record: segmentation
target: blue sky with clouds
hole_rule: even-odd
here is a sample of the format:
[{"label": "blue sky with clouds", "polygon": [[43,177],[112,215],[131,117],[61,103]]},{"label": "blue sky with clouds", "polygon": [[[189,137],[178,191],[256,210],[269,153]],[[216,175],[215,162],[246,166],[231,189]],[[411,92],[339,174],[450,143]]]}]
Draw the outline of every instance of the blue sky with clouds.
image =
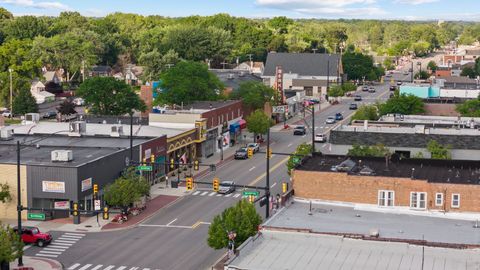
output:
[{"label": "blue sky with clouds", "polygon": [[102,16],[116,11],[149,15],[159,15],[172,17],[194,15],[209,15],[219,13],[228,13],[235,16],[258,17],[286,16],[294,18],[355,18],[424,20],[469,20],[480,21],[480,0],[179,0],[175,1],[159,0],[137,0],[133,1],[119,0],[0,0],[0,6],[6,8],[16,15],[32,14],[37,15],[57,15],[63,10],[77,11],[86,16]]}]

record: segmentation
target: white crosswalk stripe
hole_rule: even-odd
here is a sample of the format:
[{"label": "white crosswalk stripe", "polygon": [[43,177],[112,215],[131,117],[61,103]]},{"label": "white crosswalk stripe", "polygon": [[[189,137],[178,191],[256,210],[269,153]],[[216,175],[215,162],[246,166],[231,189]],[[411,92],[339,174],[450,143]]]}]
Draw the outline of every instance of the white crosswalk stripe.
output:
[{"label": "white crosswalk stripe", "polygon": [[116,269],[117,270],[123,270],[128,267],[126,267],[126,266],[122,266]]},{"label": "white crosswalk stripe", "polygon": [[[103,269],[104,265],[100,264],[99,265],[87,264],[83,265],[79,263],[76,263],[65,269],[70,270],[151,270],[151,268],[134,267],[126,266],[122,266],[110,265],[104,268]],[[154,270],[158,270],[160,269],[156,269]],[[89,268],[92,267],[93,265],[93,268]]]},{"label": "white crosswalk stripe", "polygon": [[102,270],[110,270],[114,268],[116,266],[113,265],[111,265],[109,266]]},{"label": "white crosswalk stripe", "polygon": [[195,192],[191,194],[193,195],[197,195],[201,192],[199,191],[195,191]]},{"label": "white crosswalk stripe", "polygon": [[78,263],[77,263],[73,265],[68,268],[68,270],[73,270],[77,268],[77,267],[81,265]]},{"label": "white crosswalk stripe", "polygon": [[87,235],[85,234],[75,233],[71,233],[67,232],[68,233],[64,233],[64,235],[80,236],[83,237]]},{"label": "white crosswalk stripe", "polygon": [[234,195],[233,198],[237,198],[241,195],[238,193]]},{"label": "white crosswalk stripe", "polygon": [[228,193],[230,194],[225,195],[225,197],[229,197],[233,195],[233,193]]},{"label": "white crosswalk stripe", "polygon": [[218,197],[225,197],[230,198],[228,197],[237,198],[242,195],[239,193],[238,193],[220,194],[216,192],[211,192],[207,191],[201,192],[203,191],[197,191],[193,193],[190,195],[201,196]]},{"label": "white crosswalk stripe", "polygon": [[98,265],[93,268],[89,270],[97,270],[103,266],[104,265]]},{"label": "white crosswalk stripe", "polygon": [[[52,243],[44,248],[38,252],[35,256],[40,256],[56,258],[64,252],[74,244],[83,238],[87,234],[75,233],[68,233],[68,232],[61,235],[56,239],[52,241]],[[79,266],[79,263],[71,266],[68,270],[73,270]],[[87,270],[91,265],[86,265],[77,270]]]},{"label": "white crosswalk stripe", "polygon": [[215,196],[219,197],[224,196],[222,194],[218,194]]},{"label": "white crosswalk stripe", "polygon": [[92,264],[87,264],[82,267],[77,270],[85,270],[89,268]]},{"label": "white crosswalk stripe", "polygon": [[207,196],[212,196],[216,194],[216,192],[212,192]]},{"label": "white crosswalk stripe", "polygon": [[62,252],[54,251],[41,250],[39,253],[40,255],[40,253],[43,254],[55,254],[59,255],[63,253]]},{"label": "white crosswalk stripe", "polygon": [[48,257],[57,258],[58,256],[59,255],[50,254],[46,254],[38,253],[34,256]]},{"label": "white crosswalk stripe", "polygon": [[200,195],[200,196],[204,196],[204,195],[208,194],[208,191],[206,191],[201,194]]}]

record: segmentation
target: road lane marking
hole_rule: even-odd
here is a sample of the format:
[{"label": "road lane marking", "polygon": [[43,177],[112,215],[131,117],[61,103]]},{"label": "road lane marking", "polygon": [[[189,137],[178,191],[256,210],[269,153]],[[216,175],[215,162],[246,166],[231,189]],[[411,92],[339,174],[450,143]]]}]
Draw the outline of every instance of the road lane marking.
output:
[{"label": "road lane marking", "polygon": [[59,240],[56,240],[52,242],[53,245],[66,246],[71,246],[74,244],[66,243],[62,243],[57,241]]},{"label": "road lane marking", "polygon": [[48,251],[42,250],[38,253],[42,254],[40,253],[49,254],[55,254],[59,255],[63,253],[62,252],[54,251]]},{"label": "road lane marking", "polygon": [[120,266],[120,267],[116,269],[118,270],[123,270],[127,268],[126,266]]},{"label": "road lane marking", "polygon": [[271,156],[272,158],[276,156],[276,154],[272,154]]},{"label": "road lane marking", "polygon": [[52,251],[62,251],[62,252],[66,250],[67,249],[68,249],[67,247],[63,248],[53,248],[49,246],[45,248],[43,248],[43,250]]},{"label": "road lane marking", "polygon": [[291,143],[287,145],[287,147],[291,147],[292,145],[292,143]]},{"label": "road lane marking", "polygon": [[114,268],[116,266],[113,265],[111,265],[109,266],[102,270],[110,270]]},{"label": "road lane marking", "polygon": [[328,145],[326,144],[325,144],[321,147],[324,148]]},{"label": "road lane marking", "polygon": [[89,270],[96,270],[102,267],[104,265],[98,265],[93,268]]},{"label": "road lane marking", "polygon": [[89,268],[89,267],[93,265],[91,264],[87,264],[82,267],[77,270],[85,270]]},{"label": "road lane marking", "polygon": [[237,198],[241,195],[240,194],[236,194],[232,197]]},{"label": "road lane marking", "polygon": [[277,183],[276,182],[269,187],[272,188],[275,186],[276,186]]},{"label": "road lane marking", "polygon": [[78,263],[77,263],[73,265],[68,268],[68,270],[73,270],[77,268],[77,267],[81,265]]},{"label": "road lane marking", "polygon": [[[289,157],[286,157],[278,163],[277,164],[270,168],[270,173],[277,169],[279,166],[288,161]],[[263,174],[259,176],[249,184],[249,186],[253,186],[254,185],[266,176],[266,173],[263,173]],[[238,195],[240,195],[239,193]]]},{"label": "road lane marking", "polygon": [[200,195],[200,196],[204,196],[204,195],[208,194],[208,191],[206,191],[201,194]]},{"label": "road lane marking", "polygon": [[216,192],[212,192],[207,196],[212,196],[216,194]]},{"label": "road lane marking", "polygon": [[216,197],[224,196],[222,194],[217,194]]},{"label": "road lane marking", "polygon": [[56,243],[61,243],[72,244],[76,243],[76,241],[72,241],[68,240],[67,242],[67,240],[63,240],[60,238],[54,241],[58,242]]},{"label": "road lane marking", "polygon": [[190,227],[193,229],[196,229],[199,225],[203,224],[205,225],[209,225],[212,223],[208,222],[198,221]]},{"label": "road lane marking", "polygon": [[196,195],[200,193],[200,191],[196,191],[191,195]]},{"label": "road lane marking", "polygon": [[70,240],[79,240],[83,238],[79,236],[73,236],[63,235],[59,237],[62,238]]},{"label": "road lane marking", "polygon": [[34,256],[48,257],[57,258],[58,256],[59,255],[48,254],[44,254],[38,253]]},{"label": "road lane marking", "polygon": [[254,165],[253,167],[249,169],[249,172],[255,169],[256,167]]},{"label": "road lane marking", "polygon": [[233,195],[233,193],[228,193],[230,194],[225,195],[225,197],[229,197]]},{"label": "road lane marking", "polygon": [[177,220],[177,218],[175,218],[175,219],[168,223],[167,226],[169,226]]},{"label": "road lane marking", "polygon": [[140,268],[138,267],[134,267],[130,268],[130,270],[136,270]]},{"label": "road lane marking", "polygon": [[83,236],[81,237],[86,236],[86,234],[72,233],[67,233],[69,232],[63,234],[66,235],[79,236]]},{"label": "road lane marking", "polygon": [[174,225],[166,226],[168,225],[158,224],[139,224],[138,227],[151,227],[168,228],[176,228],[189,229],[192,227],[190,226]]},{"label": "road lane marking", "polygon": [[307,137],[306,136],[306,134],[301,137],[303,138]]}]

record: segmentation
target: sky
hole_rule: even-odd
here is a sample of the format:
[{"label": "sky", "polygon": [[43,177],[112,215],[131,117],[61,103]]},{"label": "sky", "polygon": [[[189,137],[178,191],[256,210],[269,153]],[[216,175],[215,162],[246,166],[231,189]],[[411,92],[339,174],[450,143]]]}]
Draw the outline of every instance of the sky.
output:
[{"label": "sky", "polygon": [[316,18],[337,19],[341,18],[350,19],[391,19],[414,20],[449,20],[480,21],[480,0],[178,0],[174,1],[160,0],[137,0],[133,1],[119,0],[0,0],[0,6],[5,8],[17,16],[22,15],[41,15],[56,16],[63,11],[77,11],[86,16],[100,17],[114,12],[135,13],[145,15],[158,15],[172,17],[177,17],[193,15],[210,15],[220,13],[227,13],[233,16],[237,16],[253,18],[261,18],[279,16],[286,16],[292,18]]}]

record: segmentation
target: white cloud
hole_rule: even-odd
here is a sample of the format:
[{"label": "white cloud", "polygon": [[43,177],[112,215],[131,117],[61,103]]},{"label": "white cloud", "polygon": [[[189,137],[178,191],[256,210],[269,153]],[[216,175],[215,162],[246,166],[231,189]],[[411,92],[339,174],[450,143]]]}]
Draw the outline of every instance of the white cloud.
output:
[{"label": "white cloud", "polygon": [[263,6],[277,7],[286,6],[295,6],[314,7],[312,8],[319,7],[326,7],[324,8],[333,7],[343,7],[355,4],[372,4],[376,2],[376,0],[256,0],[256,4]]},{"label": "white cloud", "polygon": [[0,0],[0,3],[9,4],[18,6],[35,8],[40,9],[50,9],[67,10],[71,10],[71,8],[66,5],[59,2],[35,2],[32,0]]},{"label": "white cloud", "polygon": [[414,5],[418,5],[422,4],[431,3],[439,1],[440,0],[396,0],[395,3],[408,4]]}]

